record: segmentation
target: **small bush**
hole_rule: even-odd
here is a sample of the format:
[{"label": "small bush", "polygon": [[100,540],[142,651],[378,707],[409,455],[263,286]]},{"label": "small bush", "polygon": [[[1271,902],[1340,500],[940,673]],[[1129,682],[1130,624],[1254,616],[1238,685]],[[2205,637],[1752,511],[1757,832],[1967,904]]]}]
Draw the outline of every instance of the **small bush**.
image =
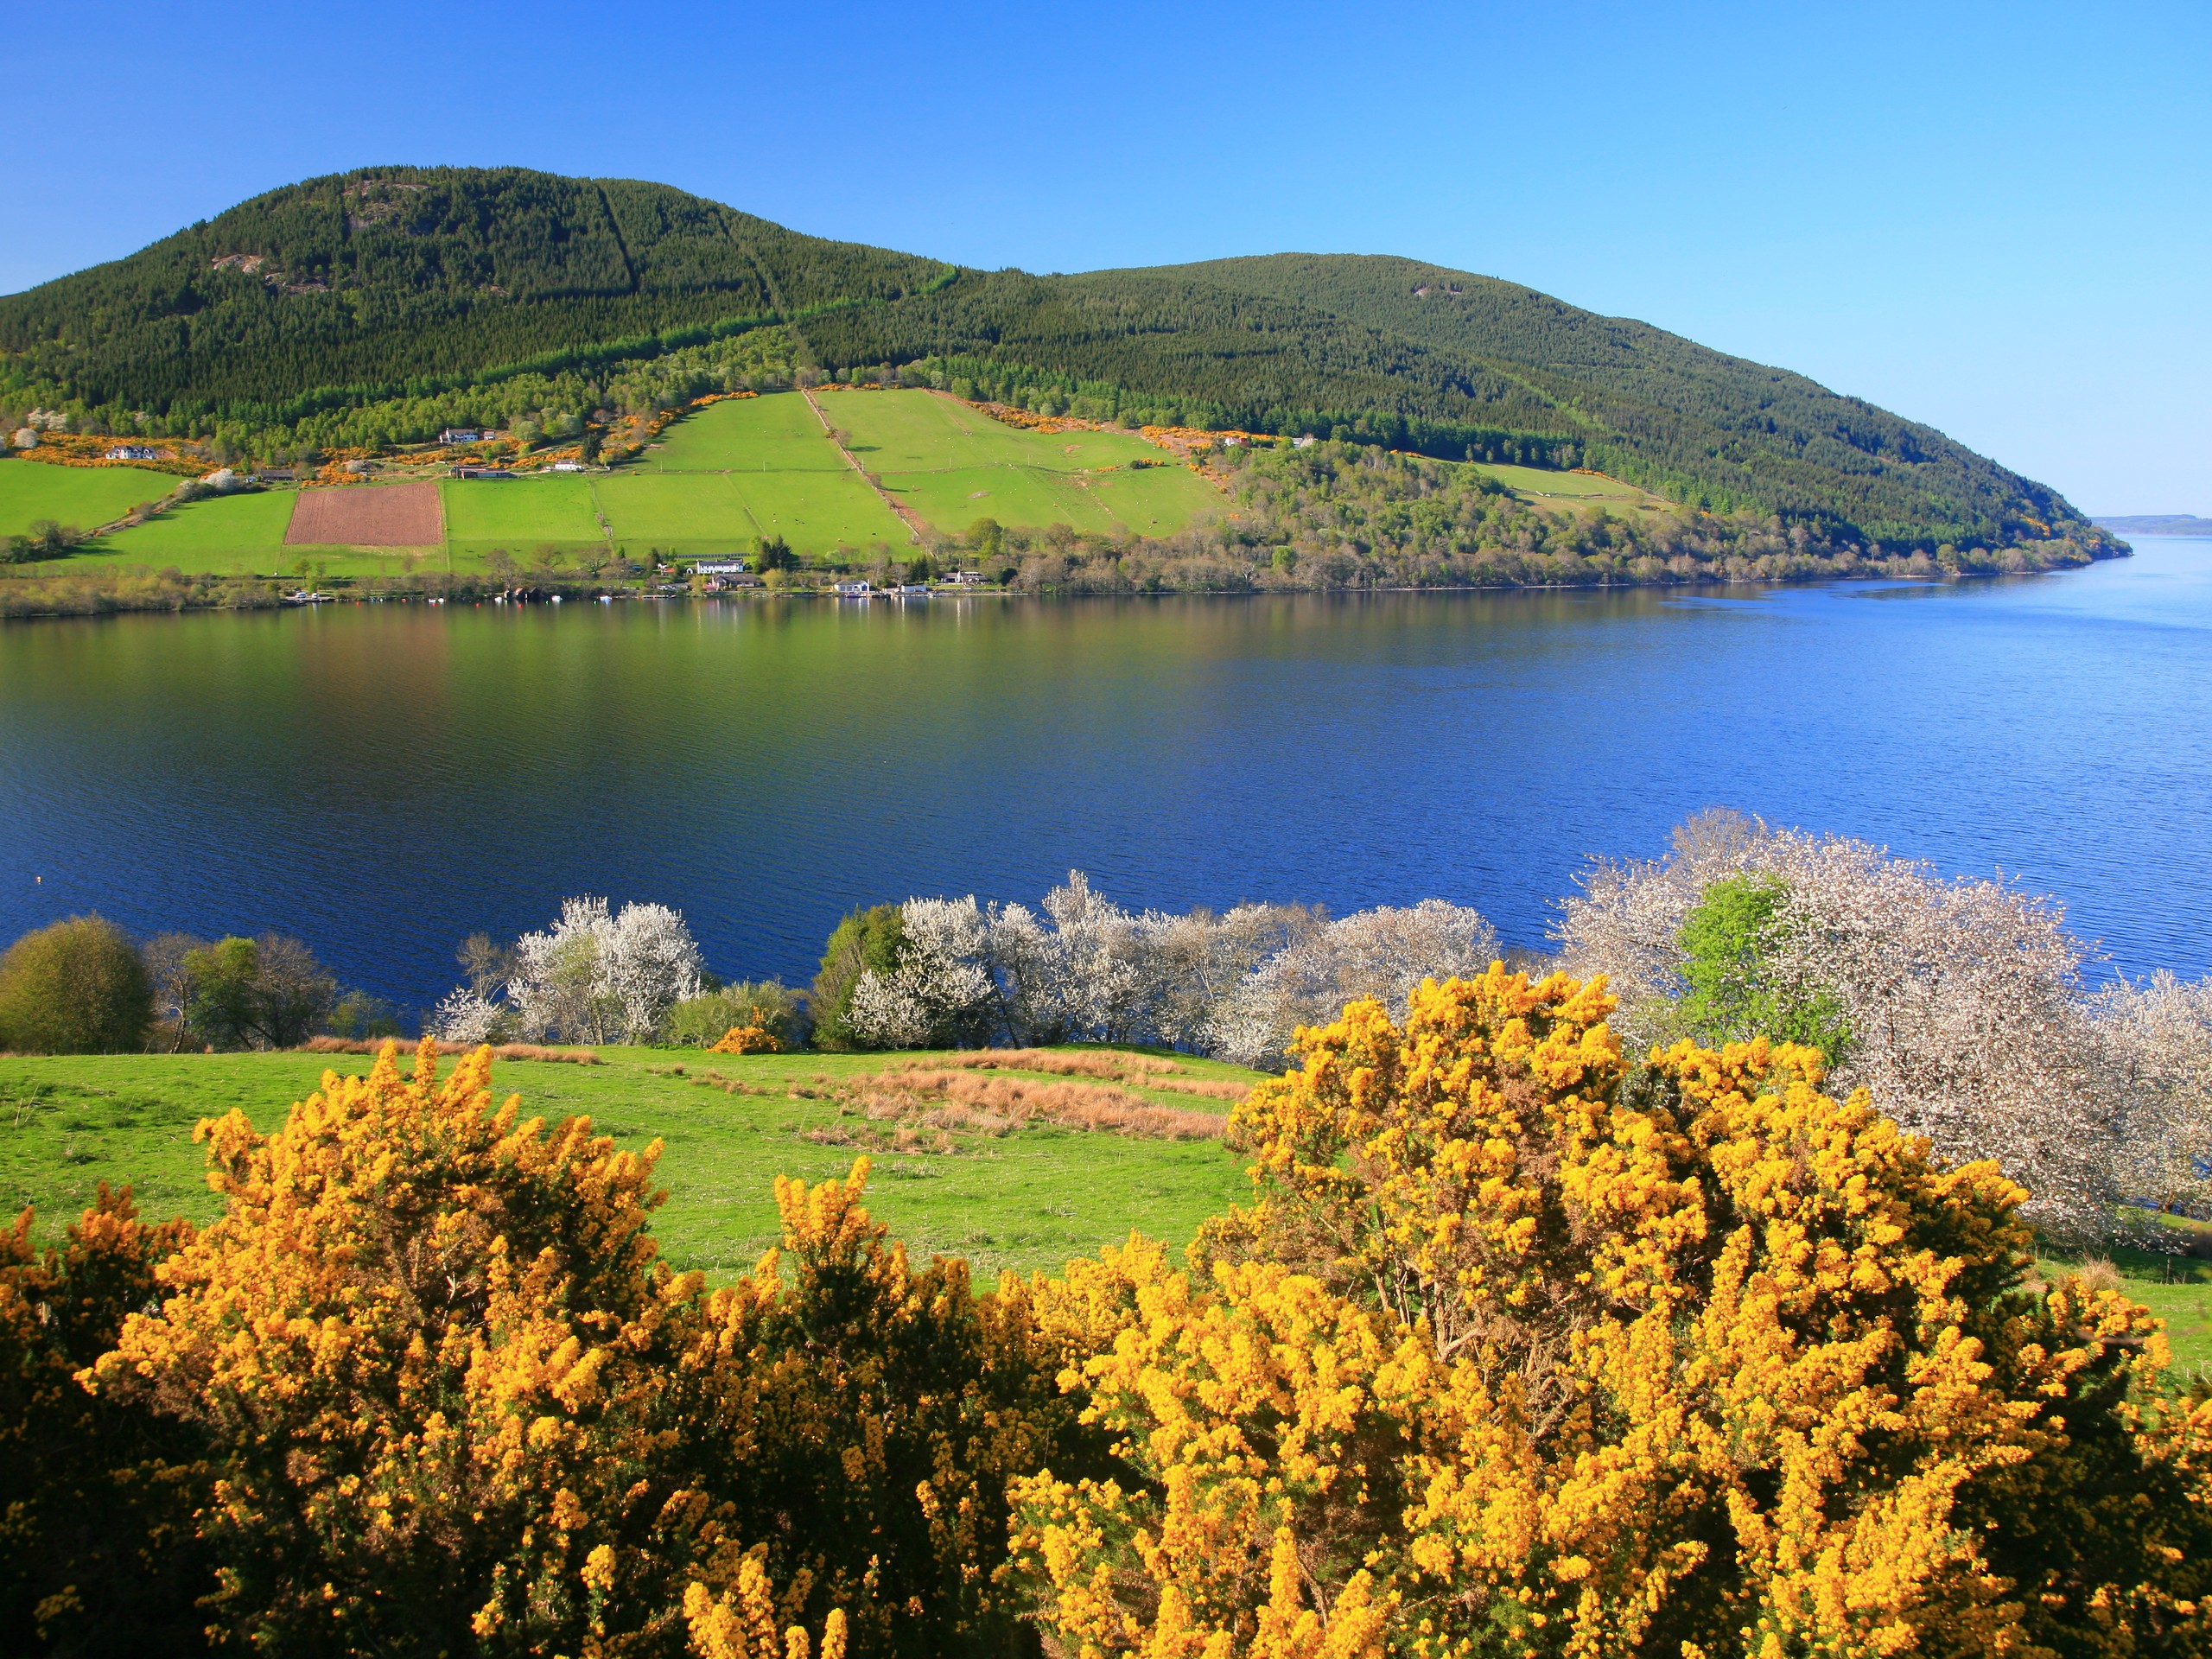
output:
[{"label": "small bush", "polygon": [[151,991],[146,969],[136,949],[119,930],[97,915],[71,918],[22,936],[0,960],[0,1047],[39,1053],[78,1053],[126,1051],[140,1047],[152,1019]]},{"label": "small bush", "polygon": [[803,995],[773,981],[736,983],[700,994],[677,1004],[668,1016],[667,1046],[690,1048],[713,1048],[735,1028],[758,1028],[785,1051],[804,1046],[810,1033]]},{"label": "small bush", "polygon": [[713,1045],[709,1052],[734,1055],[785,1052],[785,1046],[771,1032],[759,1025],[732,1027],[719,1041]]}]

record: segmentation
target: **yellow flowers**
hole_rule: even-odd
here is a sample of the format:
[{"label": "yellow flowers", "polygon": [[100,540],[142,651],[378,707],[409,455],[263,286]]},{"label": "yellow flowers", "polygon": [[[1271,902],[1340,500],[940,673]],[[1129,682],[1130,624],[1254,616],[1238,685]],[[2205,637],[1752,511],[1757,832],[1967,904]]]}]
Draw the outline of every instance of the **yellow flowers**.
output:
[{"label": "yellow flowers", "polygon": [[753,1010],[753,1022],[747,1026],[733,1027],[707,1052],[735,1055],[783,1052],[785,1045],[766,1025],[767,1016],[757,1007]]},{"label": "yellow flowers", "polygon": [[[151,1650],[213,1635],[268,1650],[564,1653],[575,1659],[917,1659],[998,1650],[1032,1618],[1060,1659],[1616,1659],[1944,1655],[2190,1659],[2212,1653],[2212,1402],[2184,1407],[2155,1390],[2165,1345],[2145,1309],[2070,1279],[2031,1286],[2023,1192],[1988,1164],[1946,1169],[1865,1101],[1824,1096],[1815,1052],[1762,1041],[1623,1058],[1604,984],[1493,969],[1415,991],[1402,1026],[1370,1001],[1298,1038],[1302,1069],[1253,1091],[1235,1118],[1255,1156],[1253,1201],[1210,1225],[1184,1260],[1140,1237],[1046,1280],[975,1294],[958,1260],[916,1267],[863,1206],[865,1159],[842,1181],[776,1183],[782,1240],[749,1274],[715,1290],[661,1262],[649,1231],[656,1147],[632,1156],[577,1119],[550,1127],[492,1098],[485,1051],[440,1079],[434,1049],[324,1084],[265,1137],[238,1113],[201,1127],[226,1214],[206,1231],[149,1228],[105,1194],[61,1255],[34,1255],[27,1221],[0,1238],[0,1445],[30,1492],[0,1512],[0,1639],[92,1649],[112,1606]],[[70,1529],[113,1512],[118,1533],[78,1549]]]},{"label": "yellow flowers", "polygon": [[[1815,1052],[1765,1042],[1658,1053],[1632,1076],[1609,1032],[1604,984],[1492,970],[1415,991],[1402,1028],[1371,1002],[1301,1038],[1302,1071],[1254,1091],[1236,1119],[1256,1153],[1255,1203],[1210,1228],[1185,1273],[1139,1242],[1077,1269],[1048,1299],[1091,1322],[1093,1356],[1065,1375],[1123,1466],[1103,1478],[1033,1478],[1017,1485],[1016,1573],[1071,1652],[1233,1656],[1318,1650],[1428,1655],[2203,1651],[2176,1610],[2203,1589],[2186,1548],[2145,1548],[2101,1492],[2119,1467],[2172,1495],[2177,1527],[2206,1541],[2202,1423],[2121,1403],[2164,1358],[2144,1311],[2062,1284],[2040,1300],[2020,1287],[2031,1237],[2014,1213],[2026,1195],[1986,1164],[1946,1171],[1865,1103],[1821,1096]],[[2050,1519],[2065,1511],[2099,1544],[2104,1580],[2047,1570]]]}]

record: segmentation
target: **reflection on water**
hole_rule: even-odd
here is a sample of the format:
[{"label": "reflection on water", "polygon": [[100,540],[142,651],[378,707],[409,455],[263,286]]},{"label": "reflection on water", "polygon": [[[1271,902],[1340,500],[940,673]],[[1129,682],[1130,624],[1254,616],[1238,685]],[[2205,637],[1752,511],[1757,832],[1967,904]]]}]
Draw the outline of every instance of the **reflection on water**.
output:
[{"label": "reflection on water", "polygon": [[1075,866],[1124,903],[1176,907],[1263,897],[1320,900],[1338,910],[1437,894],[1483,907],[1510,940],[1535,944],[1586,854],[1653,855],[1683,814],[1713,803],[1875,839],[1960,873],[2005,870],[2057,895],[2126,969],[2211,969],[2212,543],[2145,538],[2136,559],[2061,575],[1957,584],[1853,584],[1783,590],[871,605],[804,602],[460,609],[402,606],[10,625],[0,638],[0,935],[92,907],[136,930],[297,931],[354,982],[419,1004],[449,986],[456,938],[541,925],[566,893],[664,899],[685,909],[721,972],[805,976],[835,918],[855,904],[925,892],[1032,899]]}]

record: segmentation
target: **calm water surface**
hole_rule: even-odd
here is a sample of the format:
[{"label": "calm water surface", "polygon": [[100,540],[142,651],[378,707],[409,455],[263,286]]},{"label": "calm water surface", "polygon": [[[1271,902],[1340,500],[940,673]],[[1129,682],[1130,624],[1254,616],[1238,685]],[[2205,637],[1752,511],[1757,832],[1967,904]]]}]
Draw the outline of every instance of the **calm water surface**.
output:
[{"label": "calm water surface", "polygon": [[1348,909],[1437,894],[1482,907],[1510,941],[1535,944],[1588,854],[1655,855],[1683,815],[1713,804],[1872,839],[1958,873],[2005,872],[2064,899],[2074,924],[2127,970],[2212,971],[2212,542],[2143,537],[2136,558],[2065,575],[1948,585],[1856,584],[1764,591],[1134,601],[564,606],[518,610],[385,606],[0,626],[0,936],[92,908],[139,932],[284,930],[303,936],[348,982],[418,1006],[450,987],[456,938],[542,926],[567,893],[664,900],[683,908],[720,972],[806,977],[836,918],[855,904],[925,893],[1032,899],[1075,867],[1123,903],[1176,908],[1280,897]]}]

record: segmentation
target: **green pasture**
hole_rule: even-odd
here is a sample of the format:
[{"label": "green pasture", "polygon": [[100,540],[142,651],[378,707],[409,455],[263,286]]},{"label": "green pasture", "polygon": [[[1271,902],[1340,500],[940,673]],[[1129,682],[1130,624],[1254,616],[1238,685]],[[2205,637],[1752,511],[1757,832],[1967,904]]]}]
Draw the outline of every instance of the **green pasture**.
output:
[{"label": "green pasture", "polygon": [[204,498],[172,509],[142,524],[125,529],[81,549],[71,564],[96,561],[113,564],[175,569],[186,573],[257,574],[287,569],[302,555],[327,557],[334,571],[344,560],[344,554],[285,546],[284,537],[297,497],[292,491],[277,491]]},{"label": "green pasture", "polygon": [[1116,431],[1073,431],[1049,434],[1008,426],[957,400],[922,390],[817,391],[817,397],[833,425],[850,435],[849,448],[873,472],[933,471],[982,465],[1009,465],[1071,472],[1120,466],[1136,460],[1160,461],[1166,453],[1132,433]]},{"label": "green pasture", "polygon": [[624,473],[741,472],[753,474],[784,472],[832,473],[849,469],[803,397],[794,392],[717,403],[671,423],[639,460],[625,464]]},{"label": "green pasture", "polygon": [[940,531],[957,534],[979,518],[988,517],[1006,524],[1039,527],[1063,522],[1077,530],[1107,533],[1122,528],[1153,536],[1182,530],[1195,515],[1220,505],[1219,494],[1179,464],[1130,468],[1131,461],[1162,461],[1164,453],[1131,433],[1077,431],[1048,434],[1009,427],[956,400],[918,390],[818,392],[817,396],[833,424],[850,435],[849,447],[865,467],[881,476],[887,491]]},{"label": "green pasture", "polygon": [[1656,512],[1669,511],[1669,503],[1630,484],[1607,477],[1505,464],[1462,463],[1506,485],[1519,498],[1533,504],[1606,509],[1618,514],[1633,511]]},{"label": "green pasture", "polygon": [[749,550],[753,538],[780,534],[801,553],[824,553],[842,546],[860,548],[879,541],[902,547],[909,539],[908,531],[857,474],[842,463],[836,472],[805,470],[747,474],[734,472],[638,474],[625,472],[594,480],[598,500],[613,526],[614,539],[634,552],[649,546],[687,556]]},{"label": "green pasture", "polygon": [[[582,1114],[628,1147],[665,1142],[657,1176],[670,1195],[655,1231],[676,1264],[726,1275],[747,1269],[777,1236],[772,1185],[779,1173],[816,1182],[848,1173],[855,1148],[805,1139],[809,1130],[834,1134],[866,1120],[842,1116],[824,1083],[896,1063],[902,1057],[804,1055],[734,1058],[683,1051],[603,1049],[604,1065],[504,1061],[494,1070],[495,1091],[520,1094],[527,1111],[554,1120]],[[957,1135],[951,1152],[873,1153],[870,1206],[922,1260],[936,1252],[968,1256],[985,1283],[1001,1269],[1052,1270],[1137,1230],[1179,1243],[1246,1190],[1240,1162],[1217,1141],[1162,1141],[1033,1126],[1001,1137]],[[205,1185],[203,1150],[191,1141],[195,1122],[238,1109],[264,1134],[280,1126],[289,1104],[316,1087],[325,1067],[365,1071],[367,1058],[290,1053],[0,1058],[0,1211],[36,1205],[40,1235],[49,1236],[91,1201],[99,1181],[133,1183],[145,1214],[213,1219],[221,1205]],[[1255,1075],[1217,1063],[1178,1057],[1190,1075],[1246,1081]],[[1151,1098],[1188,1109],[1225,1111],[1224,1102],[1152,1090]],[[764,1092],[730,1094],[706,1079],[709,1071]]]},{"label": "green pasture", "polygon": [[79,467],[12,459],[0,460],[0,536],[25,533],[31,524],[44,519],[87,531],[118,518],[136,505],[166,497],[181,480],[173,475],[134,467]]},{"label": "green pasture", "polygon": [[605,537],[598,523],[591,480],[573,474],[499,480],[448,480],[440,483],[449,551],[457,557],[480,557],[498,547],[524,557],[541,545],[551,543],[565,551],[605,546]]}]

